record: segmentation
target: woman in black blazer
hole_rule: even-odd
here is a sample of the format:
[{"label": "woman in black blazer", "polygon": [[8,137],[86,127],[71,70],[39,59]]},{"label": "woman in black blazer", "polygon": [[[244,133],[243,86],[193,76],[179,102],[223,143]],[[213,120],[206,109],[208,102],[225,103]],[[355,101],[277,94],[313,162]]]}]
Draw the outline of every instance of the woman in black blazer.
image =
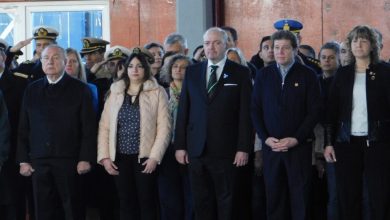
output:
[{"label": "woman in black blazer", "polygon": [[324,153],[325,159],[329,162],[336,162],[336,171],[337,187],[340,204],[340,219],[361,219],[362,189],[363,178],[367,184],[370,220],[381,220],[390,219],[390,87],[390,65],[379,61],[379,45],[375,31],[367,26],[356,26],[348,35],[347,43],[352,52],[352,63],[339,69],[331,87],[328,102],[326,120],[326,145]]}]

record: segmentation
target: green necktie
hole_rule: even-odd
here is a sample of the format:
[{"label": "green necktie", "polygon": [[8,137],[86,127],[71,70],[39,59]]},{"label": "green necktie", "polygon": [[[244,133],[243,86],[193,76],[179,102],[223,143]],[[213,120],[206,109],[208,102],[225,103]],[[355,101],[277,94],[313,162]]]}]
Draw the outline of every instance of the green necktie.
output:
[{"label": "green necktie", "polygon": [[209,80],[207,86],[207,92],[209,95],[210,96],[214,90],[216,86],[217,82],[217,76],[216,72],[218,67],[217,65],[211,65],[211,70]]}]

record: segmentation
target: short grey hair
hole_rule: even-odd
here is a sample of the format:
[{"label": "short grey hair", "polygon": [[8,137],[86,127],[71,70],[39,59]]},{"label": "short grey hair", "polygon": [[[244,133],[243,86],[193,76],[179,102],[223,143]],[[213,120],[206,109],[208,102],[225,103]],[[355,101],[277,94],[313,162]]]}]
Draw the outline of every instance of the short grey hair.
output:
[{"label": "short grey hair", "polygon": [[214,27],[210,28],[204,33],[203,38],[204,40],[205,38],[208,34],[213,32],[214,33],[219,33],[223,42],[225,43],[223,44],[226,44],[228,40],[228,36],[226,32],[222,29],[218,27]]},{"label": "short grey hair", "polygon": [[63,56],[64,60],[66,60],[66,54],[65,49],[60,46],[56,44],[49,44],[42,52],[43,55],[47,50],[51,48],[55,48],[59,50],[61,55]]},{"label": "short grey hair", "polygon": [[176,43],[178,43],[184,48],[188,48],[187,42],[186,38],[182,35],[177,33],[171,33],[165,38],[164,45],[172,45]]}]

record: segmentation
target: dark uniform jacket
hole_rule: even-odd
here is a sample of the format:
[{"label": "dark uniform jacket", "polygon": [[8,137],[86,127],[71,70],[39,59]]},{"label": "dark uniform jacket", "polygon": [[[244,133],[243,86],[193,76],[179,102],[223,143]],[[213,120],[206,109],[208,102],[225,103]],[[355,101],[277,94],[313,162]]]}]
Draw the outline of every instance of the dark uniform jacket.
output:
[{"label": "dark uniform jacket", "polygon": [[65,74],[57,84],[50,85],[46,77],[45,77],[30,84],[25,91],[20,117],[17,158],[19,162],[28,162],[33,159],[50,158],[68,158],[83,161],[96,162],[96,117],[93,108],[91,91],[86,84]]},{"label": "dark uniform jacket", "polygon": [[108,92],[113,81],[113,79],[111,78],[98,78],[93,74],[91,73],[89,69],[86,68],[86,72],[88,77],[87,82],[95,85],[97,89],[98,99],[98,119],[99,119],[104,107],[105,100],[107,93]]},{"label": "dark uniform jacket", "polygon": [[298,56],[302,59],[303,63],[311,68],[319,75],[323,74],[320,66],[320,61],[316,59],[309,57],[306,56],[298,50]]},{"label": "dark uniform jacket", "polygon": [[26,78],[28,78],[29,82],[32,82],[41,78],[45,76],[45,75],[42,68],[42,64],[40,60],[36,60],[38,61],[26,61],[20,64],[19,66],[12,70],[13,73],[19,76],[21,76],[25,75]]},{"label": "dark uniform jacket", "polygon": [[16,76],[12,74],[6,69],[0,79],[0,90],[2,90],[6,105],[8,110],[8,118],[10,125],[10,146],[9,151],[7,155],[7,159],[3,165],[0,175],[0,204],[14,204],[20,200],[22,177],[19,173],[19,165],[15,163],[15,158],[17,142],[17,133],[19,118],[20,107],[22,102],[23,92],[28,83],[28,79],[24,77]]},{"label": "dark uniform jacket", "polygon": [[293,137],[297,139],[299,143],[305,143],[312,138],[312,132],[314,127],[318,121],[321,105],[320,89],[318,79],[313,70],[297,62],[295,62],[287,74],[283,86],[282,83],[282,78],[276,63],[262,69],[258,72],[256,77],[252,99],[252,120],[255,128],[261,140],[265,141],[269,137],[282,138],[289,137]]},{"label": "dark uniform jacket", "polygon": [[[349,142],[351,133],[352,101],[353,103],[353,90],[355,75],[355,63],[341,68],[337,71],[330,90],[327,107],[328,108],[326,118],[326,146],[333,146],[334,142]],[[366,91],[367,103],[368,125],[368,141],[381,141],[390,142],[390,65],[382,62],[375,65],[371,64],[366,72]]]},{"label": "dark uniform jacket", "polygon": [[24,90],[27,85],[28,81],[26,78],[13,75],[6,69],[3,73],[2,77],[0,79],[0,90],[2,90],[5,101],[8,111],[11,128],[11,149],[9,157],[13,163],[15,161],[15,157],[17,134],[17,129],[19,118],[19,114]]},{"label": "dark uniform jacket", "polygon": [[0,91],[0,172],[2,166],[4,162],[7,158],[10,145],[9,139],[10,137],[10,130],[8,118],[8,114],[6,106],[2,92]]},{"label": "dark uniform jacket", "polygon": [[175,135],[175,149],[186,149],[190,157],[206,156],[220,158],[233,158],[237,151],[241,151],[249,153],[252,151],[253,132],[250,120],[250,98],[252,87],[250,77],[249,69],[226,59],[226,63],[219,79],[213,96],[209,99],[206,89],[206,81],[207,61],[192,65],[187,68],[179,103]]}]

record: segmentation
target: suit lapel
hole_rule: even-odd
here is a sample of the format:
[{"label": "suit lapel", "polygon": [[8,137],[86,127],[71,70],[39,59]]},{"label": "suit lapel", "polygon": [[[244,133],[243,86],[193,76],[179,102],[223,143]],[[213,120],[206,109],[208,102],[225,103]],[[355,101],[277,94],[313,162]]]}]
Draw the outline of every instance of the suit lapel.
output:
[{"label": "suit lapel", "polygon": [[207,87],[207,61],[206,61],[202,63],[200,71],[200,75],[199,73],[195,73],[201,78],[197,81],[200,83],[199,87],[201,91],[202,96],[206,101],[208,100]]}]

